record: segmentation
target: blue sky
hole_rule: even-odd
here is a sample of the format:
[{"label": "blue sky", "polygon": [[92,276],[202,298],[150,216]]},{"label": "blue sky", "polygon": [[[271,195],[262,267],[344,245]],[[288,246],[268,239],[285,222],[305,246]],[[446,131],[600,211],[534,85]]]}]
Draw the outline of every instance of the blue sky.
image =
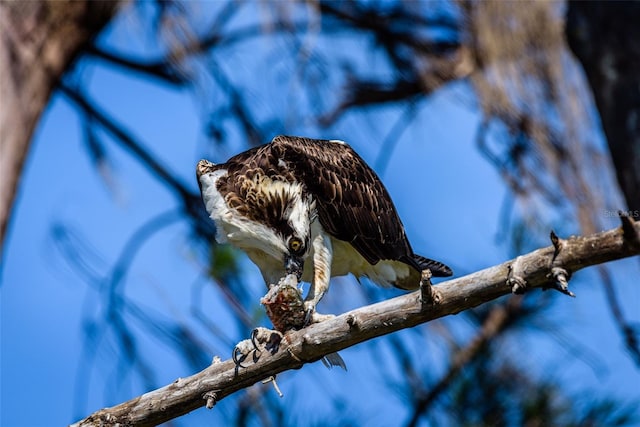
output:
[{"label": "blue sky", "polygon": [[[0,424],[13,427],[63,425],[104,406],[115,404],[143,392],[145,387],[135,375],[117,378],[116,354],[107,337],[101,341],[90,369],[82,366],[87,344],[83,328],[105,308],[99,291],[88,286],[64,257],[53,236],[60,223],[72,231],[71,238],[91,249],[82,259],[99,275],[106,275],[133,233],[153,217],[177,207],[176,200],[124,151],[108,142],[113,184],[105,184],[87,155],[78,116],[61,95],[54,95],[39,125],[25,167],[5,247],[0,279],[1,375]],[[467,85],[461,84],[443,89],[417,107],[419,111],[411,126],[402,134],[381,176],[395,201],[416,252],[447,262],[460,275],[502,262],[510,257],[506,245],[495,240],[500,227],[499,215],[506,189],[493,167],[475,150],[474,139],[479,115],[460,98],[468,95]],[[561,339],[556,345],[534,333],[513,337],[503,351],[527,356],[522,364],[541,375],[566,382],[568,389],[588,389],[598,394],[640,399],[640,375],[627,356],[604,301],[604,295],[593,271],[578,272],[570,285],[579,297],[556,299],[553,319],[558,330],[549,334],[569,337],[581,347],[585,363],[569,358],[572,351]],[[87,64],[83,72],[92,96],[111,114],[133,131],[180,179],[195,190],[194,165],[203,155],[205,141],[200,104],[188,91],[176,91],[114,71]],[[236,328],[220,306],[222,299],[213,288],[202,285],[202,293],[194,296],[195,284],[206,283],[204,262],[191,247],[185,222],[173,222],[147,240],[135,257],[123,285],[132,300],[200,330],[211,355],[229,356],[232,348],[210,337],[187,316],[193,298],[202,298],[200,304],[212,322],[222,328]],[[367,115],[349,115],[328,130],[309,129],[304,122],[291,122],[286,128],[289,133],[345,139],[371,164],[376,164],[382,140],[401,112],[391,109],[382,109]],[[293,404],[301,399],[301,385],[293,378],[305,370],[332,393],[346,395],[371,375],[371,364],[379,363],[365,348],[354,348],[342,354],[351,370],[326,372],[319,364],[283,376],[281,387]],[[640,322],[640,290],[636,285],[639,269],[637,259],[611,263],[617,289],[628,319]],[[161,343],[141,339],[148,360],[159,369],[155,379],[159,386],[193,373]],[[324,305],[346,310],[359,304],[354,281],[345,278],[334,283]],[[380,402],[374,398],[345,404],[372,415],[373,426],[396,422],[403,414],[402,402],[389,403],[385,414],[376,414],[375,408]],[[135,26],[120,22],[109,42],[122,47],[135,35]],[[90,379],[80,414],[73,412],[79,374]],[[234,410],[225,400],[211,412],[199,410],[192,420],[219,420],[217,413]],[[279,105],[295,97],[295,82],[291,82],[285,95],[270,106],[256,89],[256,101],[276,111]],[[264,290],[254,267],[247,266],[252,293],[258,301]],[[236,61],[244,61],[247,75],[260,74],[251,67],[251,51],[235,51]],[[566,350],[571,366],[551,365]],[[134,49],[147,49],[148,41],[133,40]],[[436,358],[437,344],[427,344]],[[225,152],[214,160],[221,161],[233,152]],[[381,135],[372,142],[371,135]]]}]

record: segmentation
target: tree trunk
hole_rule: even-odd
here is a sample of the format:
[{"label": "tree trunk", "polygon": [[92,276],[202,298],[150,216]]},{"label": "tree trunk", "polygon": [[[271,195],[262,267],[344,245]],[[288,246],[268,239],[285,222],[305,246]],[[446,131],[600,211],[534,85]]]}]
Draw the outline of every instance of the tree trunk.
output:
[{"label": "tree trunk", "polygon": [[22,168],[33,132],[56,84],[78,55],[112,18],[118,6],[119,1],[83,1],[69,0],[45,1],[0,1],[0,255]]},{"label": "tree trunk", "polygon": [[636,219],[640,216],[640,42],[640,3],[624,1],[620,2],[604,1],[570,1],[568,5],[566,29],[566,34],[570,47],[583,66],[593,92],[615,168],[618,181],[626,200],[629,210]]}]

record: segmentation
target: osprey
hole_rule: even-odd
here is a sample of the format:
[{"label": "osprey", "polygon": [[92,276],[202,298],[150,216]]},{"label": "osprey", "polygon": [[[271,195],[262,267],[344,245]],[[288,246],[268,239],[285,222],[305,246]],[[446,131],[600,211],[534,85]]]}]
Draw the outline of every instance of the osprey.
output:
[{"label": "osprey", "polygon": [[197,165],[196,172],[203,200],[207,211],[217,226],[216,240],[220,243],[228,242],[242,249],[259,268],[268,286],[287,274],[295,274],[299,280],[310,282],[311,286],[305,300],[305,307],[311,314],[328,289],[330,277],[352,274],[358,278],[365,277],[380,285],[412,290],[419,288],[421,270],[429,269],[433,276],[450,276],[453,272],[445,264],[414,254],[393,203],[386,189],[376,174],[352,148],[342,141],[324,140],[279,135],[269,143],[241,153],[218,165],[202,159]]}]

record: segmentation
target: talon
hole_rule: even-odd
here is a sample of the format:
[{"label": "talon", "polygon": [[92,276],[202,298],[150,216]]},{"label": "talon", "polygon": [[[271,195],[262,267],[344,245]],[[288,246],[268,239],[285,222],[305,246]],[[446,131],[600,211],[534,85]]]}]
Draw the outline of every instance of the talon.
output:
[{"label": "talon", "polygon": [[[237,345],[233,351],[232,355],[232,359],[234,362],[236,366],[243,367],[245,367],[240,364],[246,359],[247,355],[243,353],[242,352]],[[241,355],[241,357],[240,358],[237,356]]]},{"label": "talon", "polygon": [[279,348],[279,346],[283,338],[283,335],[278,331],[271,331],[271,334],[268,340],[265,345],[265,349],[271,353],[272,354],[274,354],[278,352]]},{"label": "talon", "polygon": [[253,344],[254,348],[256,351],[260,349],[256,343],[256,339],[259,331],[258,328],[254,328],[251,333],[250,339],[252,344]]},{"label": "talon", "polygon": [[308,326],[312,323],[313,311],[311,310],[307,310],[306,312],[305,310],[304,326],[302,327],[306,327]]},{"label": "talon", "polygon": [[237,367],[243,367],[242,363],[248,356],[254,350],[249,347],[253,344],[251,340],[247,339],[240,342],[234,347],[232,355],[232,359]]},{"label": "talon", "polygon": [[304,327],[308,326],[309,325],[314,322],[312,321],[315,310],[315,304],[311,301],[306,301],[304,304],[305,315],[304,322]]}]

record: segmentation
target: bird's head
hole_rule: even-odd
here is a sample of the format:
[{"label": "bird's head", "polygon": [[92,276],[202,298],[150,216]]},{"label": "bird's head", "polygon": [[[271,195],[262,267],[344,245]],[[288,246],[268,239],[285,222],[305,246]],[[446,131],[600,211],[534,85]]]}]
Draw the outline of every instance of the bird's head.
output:
[{"label": "bird's head", "polygon": [[269,280],[277,280],[287,274],[295,274],[299,281],[302,277],[305,261],[310,254],[311,242],[311,223],[316,219],[311,205],[301,200],[295,200],[285,209],[265,222],[254,223],[252,237],[241,242],[234,242],[249,252],[256,249],[265,254],[272,260],[269,268],[275,276]]},{"label": "bird's head", "polygon": [[[242,202],[243,216],[250,221],[245,222],[242,233],[233,233],[229,240],[248,251],[257,250],[265,254],[274,261],[268,263],[273,274],[281,274],[277,277],[271,277],[274,279],[282,277],[282,273],[293,274],[300,280],[304,267],[305,260],[310,255],[311,241],[311,226],[316,218],[316,211],[315,204],[312,199],[305,191],[301,184],[271,179],[264,176],[250,177],[239,193],[244,196]],[[242,237],[241,241],[234,237]]]},{"label": "bird's head", "polygon": [[[310,255],[311,227],[317,216],[315,203],[306,190],[303,183],[288,180],[283,176],[276,176],[265,174],[263,169],[250,167],[245,163],[216,165],[204,160],[197,164],[196,172],[206,209],[216,223],[217,229],[216,239],[221,243],[228,242],[244,250],[261,269],[267,280],[276,280],[287,274],[295,274],[300,281],[302,275],[305,259]],[[241,174],[237,168],[243,168]]]},{"label": "bird's head", "polygon": [[283,263],[286,274],[295,274],[299,281],[301,279],[304,267],[304,263],[310,252],[311,242],[311,225],[315,218],[315,208],[310,199],[297,192],[288,199],[279,220],[274,221],[274,229],[276,230],[279,252],[279,258]]}]

